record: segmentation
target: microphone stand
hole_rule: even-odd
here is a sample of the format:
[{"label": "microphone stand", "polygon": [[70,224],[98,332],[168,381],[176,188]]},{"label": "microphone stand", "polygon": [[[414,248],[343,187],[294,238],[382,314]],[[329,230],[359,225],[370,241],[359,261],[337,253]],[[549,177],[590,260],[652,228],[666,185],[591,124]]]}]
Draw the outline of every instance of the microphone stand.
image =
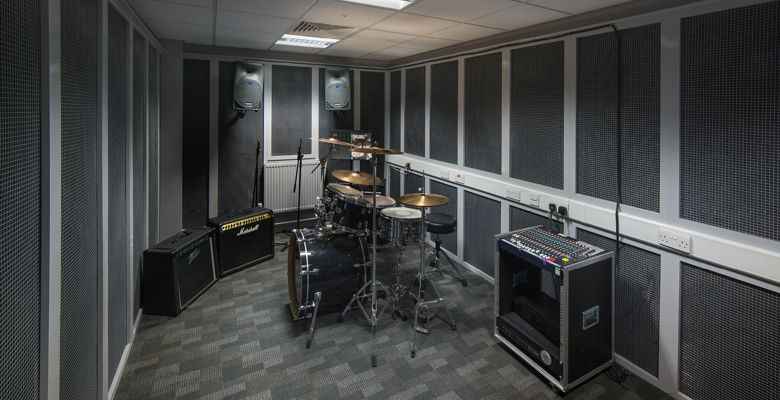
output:
[{"label": "microphone stand", "polygon": [[252,208],[256,207],[260,201],[259,188],[259,160],[261,148],[260,140],[258,138],[256,148],[256,158],[255,160],[254,171],[253,190],[252,199],[250,207]]},{"label": "microphone stand", "polygon": [[[301,192],[300,188],[302,175],[301,173],[302,165],[302,161],[303,157],[301,148],[302,144],[302,139],[300,139],[298,148],[297,153],[296,173],[294,178],[294,182],[293,193],[298,192],[297,205],[296,231],[300,229],[300,214]],[[279,252],[283,252],[287,250],[289,246],[289,241],[286,241],[283,248]]]}]

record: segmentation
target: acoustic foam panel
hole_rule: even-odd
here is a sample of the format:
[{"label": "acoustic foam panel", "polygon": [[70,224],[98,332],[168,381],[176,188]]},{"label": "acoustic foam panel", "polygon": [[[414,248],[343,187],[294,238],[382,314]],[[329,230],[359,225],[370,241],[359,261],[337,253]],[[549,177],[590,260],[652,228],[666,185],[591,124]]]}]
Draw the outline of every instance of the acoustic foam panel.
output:
[{"label": "acoustic foam panel", "polygon": [[133,292],[133,321],[137,318],[140,307],[140,270],[142,254],[145,249],[145,235],[146,225],[145,220],[146,178],[146,134],[147,130],[146,123],[146,89],[145,72],[147,67],[146,54],[146,41],[138,31],[134,31],[133,40],[133,145],[132,153],[133,163],[133,281],[134,285]]},{"label": "acoustic foam panel", "polygon": [[430,130],[430,158],[454,164],[457,164],[458,148],[457,128],[458,112],[458,61],[452,61],[431,65]]},{"label": "acoustic foam panel", "polygon": [[465,220],[458,228],[464,230],[464,260],[489,276],[494,276],[495,235],[500,233],[501,204],[497,201],[466,191],[464,208]]},{"label": "acoustic foam panel", "polygon": [[[360,129],[372,132],[372,141],[376,142],[380,147],[385,147],[385,72],[360,71]],[[380,157],[378,161],[377,172],[377,176],[384,178],[384,157]],[[361,164],[361,171],[372,173],[370,162],[363,161]]]},{"label": "acoustic foam panel", "polygon": [[149,244],[150,246],[158,242],[157,232],[158,230],[158,175],[158,133],[159,117],[158,107],[159,103],[158,80],[158,55],[153,46],[149,45],[148,75],[149,111],[148,115],[149,121],[148,146],[149,152],[148,156],[149,180],[148,186],[149,188],[149,213],[148,229],[149,231]]},{"label": "acoustic foam panel", "polygon": [[[441,213],[453,216],[457,219],[458,195],[457,187],[431,180],[430,183],[430,192],[433,193],[443,195],[449,199],[449,203],[442,206],[431,208],[429,212]],[[456,255],[458,254],[457,239],[457,231],[449,234],[441,234],[440,237],[442,241],[442,247]],[[460,225],[458,222],[458,229],[460,229]]]},{"label": "acoustic foam panel", "polygon": [[680,217],[689,220],[774,240],[780,240],[780,184],[780,136],[777,131],[780,124],[780,52],[780,2],[775,1],[681,19],[680,39]]},{"label": "acoustic foam panel", "polygon": [[[658,377],[660,292],[660,255],[634,246],[623,244],[616,260],[615,271],[615,352],[652,375]],[[577,239],[609,251],[616,251],[616,245],[614,240],[583,229],[577,229]]]},{"label": "acoustic foam panel", "polygon": [[397,169],[390,168],[390,183],[389,183],[387,195],[395,199],[401,196],[400,187],[400,174]]},{"label": "acoustic foam panel", "polygon": [[390,73],[390,101],[391,105],[390,118],[390,147],[393,149],[400,150],[401,124],[401,71],[394,71]]},{"label": "acoustic foam panel", "polygon": [[404,181],[404,194],[418,193],[419,191],[425,192],[424,180],[422,176],[415,174],[411,173],[405,176]]},{"label": "acoustic foam panel", "polygon": [[[348,110],[332,111],[326,109],[325,104],[325,68],[320,68],[319,71],[320,86],[319,91],[319,137],[324,138],[331,138],[331,129],[354,129],[354,106]],[[327,167],[327,182],[344,183],[332,177],[332,171],[340,169],[352,169],[349,160],[329,160]],[[322,159],[328,154],[332,145],[318,142],[319,148],[319,154]],[[350,99],[354,99],[354,84],[350,84]],[[354,71],[349,71],[349,76],[350,82],[355,82],[354,75]],[[370,162],[362,160],[361,164],[368,164],[370,168]],[[372,172],[369,167],[368,172]]]},{"label": "acoustic foam panel", "polygon": [[691,265],[683,263],[681,267],[679,391],[693,399],[780,399],[780,298],[780,294]]},{"label": "acoustic foam panel", "polygon": [[421,67],[406,69],[406,81],[404,119],[404,152],[420,156],[425,156],[425,66]]},{"label": "acoustic foam panel", "polygon": [[501,124],[502,70],[501,66],[502,56],[500,52],[465,59],[465,109],[464,118],[465,140],[465,166],[497,174],[501,173]]},{"label": "acoustic foam panel", "polygon": [[60,4],[61,42],[61,180],[61,284],[59,399],[70,400],[97,399],[100,379],[99,360],[103,358],[101,340],[101,280],[98,246],[101,236],[99,170],[100,134],[98,116],[98,11],[96,2],[77,0],[62,0]]},{"label": "acoustic foam panel", "polygon": [[[550,228],[550,221],[548,217],[516,207],[510,206],[510,230],[512,231],[535,226],[540,225],[544,226],[546,228]],[[563,232],[563,225],[560,221],[552,220],[552,228],[557,232]]]},{"label": "acoustic foam panel", "polygon": [[510,145],[510,176],[519,179],[563,190],[563,160],[564,49],[563,41],[511,50]]},{"label": "acoustic foam panel", "polygon": [[41,65],[40,2],[13,0],[0,3],[0,12],[3,22],[0,26],[0,40],[3,44],[2,58],[0,58],[0,153],[0,238],[0,369],[0,399],[37,399],[39,395],[40,324],[41,304],[41,220],[40,202],[41,190]]},{"label": "acoustic foam panel", "polygon": [[209,129],[210,109],[209,105],[210,79],[210,66],[208,60],[183,59],[183,90],[182,173],[182,228],[207,225],[208,215],[209,167]]},{"label": "acoustic foam panel", "polygon": [[272,119],[272,155],[296,155],[300,142],[302,154],[311,154],[311,121],[312,71],[310,67],[303,67],[280,65],[272,65],[272,107],[273,112]]},{"label": "acoustic foam panel", "polygon": [[[252,206],[253,191],[258,140],[262,145],[264,116],[263,111],[248,111],[242,116],[233,107],[233,100],[234,64],[230,62],[219,62],[219,93],[218,184],[218,204],[219,214],[223,214],[231,211],[245,209]],[[258,162],[258,173],[262,172],[263,155],[261,150]]]},{"label": "acoustic foam panel", "polygon": [[[659,211],[660,163],[660,24],[654,24],[619,31],[621,39],[621,69],[622,99],[621,103],[622,203],[652,211]],[[616,201],[618,196],[617,177],[617,100],[618,96],[617,71],[617,39],[613,32],[579,38],[577,44],[577,193],[612,201]]]},{"label": "acoustic foam panel", "polygon": [[109,380],[113,379],[118,367],[127,339],[127,288],[128,227],[127,223],[128,201],[127,183],[128,131],[127,73],[128,65],[127,49],[128,39],[128,24],[115,8],[109,6],[108,19],[108,241],[108,357]]}]

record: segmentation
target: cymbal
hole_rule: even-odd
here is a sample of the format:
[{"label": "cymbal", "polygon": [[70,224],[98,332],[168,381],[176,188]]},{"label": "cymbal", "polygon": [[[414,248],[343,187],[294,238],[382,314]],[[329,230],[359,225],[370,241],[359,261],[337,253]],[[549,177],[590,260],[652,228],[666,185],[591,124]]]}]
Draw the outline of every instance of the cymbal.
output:
[{"label": "cymbal", "polygon": [[376,147],[378,146],[373,146],[369,147],[354,147],[350,149],[351,152],[356,153],[360,153],[379,154],[383,155],[396,154],[403,154],[403,152],[391,149]]},{"label": "cymbal", "polygon": [[431,193],[412,193],[403,196],[398,199],[398,202],[405,205],[413,207],[431,207],[440,206],[448,203],[449,199],[445,196]]},{"label": "cymbal", "polygon": [[[373,175],[364,172],[349,170],[334,170],[332,173],[333,176],[339,180],[354,184],[361,185],[372,185],[373,181]],[[378,177],[376,179],[376,184],[381,185],[384,181]]]},{"label": "cymbal", "polygon": [[313,140],[325,143],[337,145],[349,146],[351,147],[352,145],[348,143],[339,140],[335,138],[311,138],[311,140]]}]

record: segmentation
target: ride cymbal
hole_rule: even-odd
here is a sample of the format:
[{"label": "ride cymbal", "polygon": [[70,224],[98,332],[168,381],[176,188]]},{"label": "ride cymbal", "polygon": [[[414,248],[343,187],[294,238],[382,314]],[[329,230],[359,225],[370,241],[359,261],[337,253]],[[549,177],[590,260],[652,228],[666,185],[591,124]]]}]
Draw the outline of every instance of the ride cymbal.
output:
[{"label": "ride cymbal", "polygon": [[349,146],[351,147],[352,145],[348,143],[339,140],[335,138],[311,138],[311,140],[313,140],[325,143],[337,145]]}]

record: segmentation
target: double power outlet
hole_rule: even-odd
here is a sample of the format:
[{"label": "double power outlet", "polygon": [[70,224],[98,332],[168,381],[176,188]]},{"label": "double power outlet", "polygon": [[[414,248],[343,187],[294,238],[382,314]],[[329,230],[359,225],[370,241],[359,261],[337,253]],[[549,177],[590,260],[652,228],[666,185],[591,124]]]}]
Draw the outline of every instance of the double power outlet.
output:
[{"label": "double power outlet", "polygon": [[685,253],[691,254],[691,236],[677,232],[662,228],[659,228],[658,233],[658,242],[660,245],[675,249]]}]

